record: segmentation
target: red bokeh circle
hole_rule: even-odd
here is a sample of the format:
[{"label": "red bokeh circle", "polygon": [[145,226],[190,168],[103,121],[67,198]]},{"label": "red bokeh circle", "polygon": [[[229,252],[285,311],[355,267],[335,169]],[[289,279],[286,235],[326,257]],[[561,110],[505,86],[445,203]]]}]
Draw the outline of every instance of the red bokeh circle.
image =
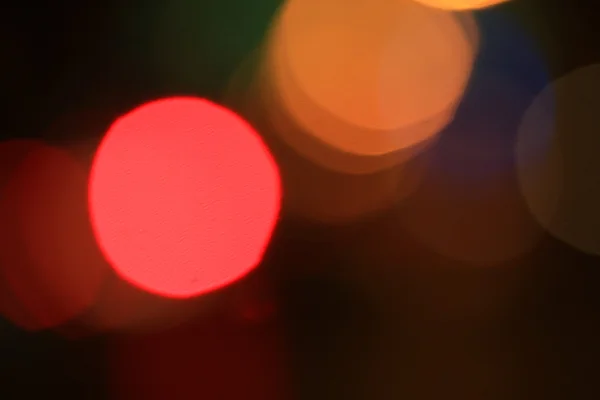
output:
[{"label": "red bokeh circle", "polygon": [[191,297],[221,288],[241,278],[259,264],[273,231],[280,211],[281,187],[278,169],[267,148],[252,127],[232,111],[203,99],[188,97],[173,97],[146,103],[116,120],[106,134],[95,155],[89,183],[89,199],[90,215],[98,243],[108,261],[122,278],[147,291],[168,297],[181,298]]}]

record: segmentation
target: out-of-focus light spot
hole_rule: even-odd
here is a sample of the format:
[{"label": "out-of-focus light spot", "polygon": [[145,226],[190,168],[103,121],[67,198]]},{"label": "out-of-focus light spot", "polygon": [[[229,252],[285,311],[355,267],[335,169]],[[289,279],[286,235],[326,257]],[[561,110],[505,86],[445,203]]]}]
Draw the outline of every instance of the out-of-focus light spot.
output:
[{"label": "out-of-focus light spot", "polygon": [[[275,112],[279,105],[271,88],[262,80],[264,71],[258,71],[257,65],[261,59],[261,52],[257,51],[251,55],[232,78],[224,97],[227,104],[240,111],[257,127],[268,144],[280,168],[285,195],[283,207],[286,214],[295,218],[330,224],[344,224],[361,219],[390,207],[394,202],[410,193],[418,181],[420,170],[406,164],[401,166],[397,165],[403,155],[395,154],[392,158],[358,156],[341,152],[331,147],[316,143],[316,139],[308,135],[280,110]],[[284,134],[295,135],[297,139],[296,144],[302,141],[311,148],[309,152],[312,157],[305,157],[297,151],[298,147],[289,145],[289,141],[282,140]],[[405,159],[413,154],[408,151]],[[315,158],[321,159],[322,162],[316,162]]]},{"label": "out-of-focus light spot", "polygon": [[[519,170],[519,178],[523,194],[532,213],[541,225],[557,238],[580,250],[596,255],[600,254],[600,160],[598,153],[600,138],[598,134],[600,101],[600,64],[575,70],[554,82],[542,91],[525,114],[520,128],[516,154]],[[540,152],[539,140],[552,137],[551,146]]]},{"label": "out-of-focus light spot", "polygon": [[[484,45],[480,49],[477,62],[467,89],[453,121],[442,133],[432,150],[432,168],[434,173],[453,183],[476,185],[480,182],[488,182],[491,177],[504,175],[514,170],[514,146],[521,117],[538,93],[550,80],[548,70],[535,44],[515,22],[497,12],[487,11],[478,15],[477,20]],[[538,153],[548,141],[548,137],[539,137]]]},{"label": "out-of-focus light spot", "polygon": [[409,232],[433,250],[446,257],[476,266],[490,266],[499,265],[522,255],[532,248],[541,237],[541,232],[529,216],[526,208],[522,203],[517,186],[509,177],[497,177],[489,184],[476,186],[451,186],[430,174],[415,193],[404,202],[401,217],[402,224]]},{"label": "out-of-focus light spot", "polygon": [[[315,163],[312,158],[307,158],[295,151],[297,147],[288,146],[288,141],[283,141],[280,132],[298,133],[298,137],[310,138],[301,131],[290,131],[295,128],[281,119],[276,119],[273,113],[267,116],[256,110],[257,102],[251,102],[250,112],[256,119],[280,167],[285,195],[284,204],[285,213],[295,218],[328,224],[342,225],[360,220],[389,208],[398,200],[411,193],[418,183],[422,169],[410,164],[382,167],[394,160],[356,158],[341,152],[316,146],[312,148],[312,156],[322,149],[321,155],[327,160],[327,166],[336,168],[324,168],[323,163]],[[262,102],[263,106],[268,107],[269,102]],[[361,172],[360,174],[352,174],[348,171]]]},{"label": "out-of-focus light spot", "polygon": [[93,304],[107,270],[97,249],[87,215],[87,177],[83,168],[62,150],[35,142],[16,142],[4,143],[0,148],[1,160],[11,159],[12,172],[3,186],[1,199],[0,260],[2,278],[10,293],[10,304],[5,304],[4,308],[12,322],[26,329],[34,330],[55,327],[77,316]]},{"label": "out-of-focus light spot", "polygon": [[455,13],[454,15],[457,21],[462,27],[471,46],[474,55],[478,54],[480,43],[480,37],[479,28],[476,20],[473,13],[465,12]]},{"label": "out-of-focus light spot", "polygon": [[89,198],[92,220],[100,247],[121,277],[142,289],[168,297],[181,298],[196,296],[226,286],[241,278],[258,265],[272,234],[279,213],[281,193],[278,169],[268,150],[252,127],[231,111],[202,99],[178,97],[159,100],[143,105],[117,120],[109,129],[96,154],[90,179]]},{"label": "out-of-focus light spot", "polygon": [[[22,305],[15,298],[15,296],[4,276],[9,264],[15,259],[15,249],[12,242],[6,238],[13,239],[14,232],[12,229],[12,221],[9,220],[10,215],[3,212],[0,224],[0,248],[2,249],[0,253],[0,271],[2,271],[2,279],[0,279],[0,313],[6,318],[22,328],[30,330],[34,330],[38,329],[39,325],[32,316],[24,310]],[[5,202],[6,193],[5,187],[12,177],[15,170],[31,150],[43,145],[39,142],[34,140],[11,140],[0,143],[0,201]]]},{"label": "out-of-focus light spot", "polygon": [[[433,250],[449,258],[475,265],[497,265],[525,254],[540,240],[542,233],[529,214],[520,196],[514,173],[514,147],[521,117],[535,95],[548,81],[546,70],[528,39],[511,21],[492,13],[479,17],[483,46],[469,86],[453,121],[440,136],[427,155],[430,160],[424,182],[404,204],[402,219],[405,229]],[[544,148],[544,138],[538,137],[538,152]]]},{"label": "out-of-focus light spot", "polygon": [[464,90],[472,65],[474,55],[473,44],[461,23],[450,13],[426,7],[410,1],[376,1],[350,4],[342,1],[292,0],[285,5],[273,33],[269,59],[274,87],[281,99],[284,108],[308,133],[339,151],[366,156],[383,155],[413,146],[431,138],[451,120],[454,109]]},{"label": "out-of-focus light spot", "polygon": [[[316,130],[310,131],[300,123],[294,114],[287,110],[281,97],[281,93],[272,80],[274,73],[267,68],[258,79],[260,102],[256,102],[255,106],[261,108],[255,113],[263,115],[265,124],[294,151],[311,162],[332,171],[346,175],[365,175],[382,173],[395,167],[399,167],[411,159],[419,152],[426,148],[433,142],[433,138],[426,139],[416,144],[398,149],[391,150],[383,154],[367,154],[348,151],[334,146],[320,139]],[[324,119],[313,127],[322,133],[329,130],[338,134],[342,133],[347,138],[360,137],[372,145],[384,136],[382,131],[369,130],[337,120],[330,120]],[[412,132],[416,129],[428,129],[437,123],[438,118],[430,120],[409,128]],[[309,107],[310,99],[305,98],[299,103]],[[315,109],[316,115],[323,110]]]},{"label": "out-of-focus light spot", "polygon": [[[224,94],[224,102],[238,110],[242,111],[244,115],[257,125],[264,136],[271,134],[273,140],[279,142],[283,139],[293,152],[300,154],[315,164],[337,173],[357,175],[374,173],[394,167],[413,155],[414,149],[388,155],[366,156],[347,153],[326,144],[307,132],[295,122],[293,117],[283,109],[280,98],[271,79],[272,74],[264,63],[265,52],[262,48],[256,50],[241,64],[236,72],[231,78]],[[339,130],[353,131],[352,125],[341,126]],[[279,160],[280,167],[284,170],[285,157],[281,156]]]},{"label": "out-of-focus light spot", "polygon": [[424,5],[436,8],[447,10],[470,10],[481,9],[490,7],[507,2],[508,0],[413,0]]}]

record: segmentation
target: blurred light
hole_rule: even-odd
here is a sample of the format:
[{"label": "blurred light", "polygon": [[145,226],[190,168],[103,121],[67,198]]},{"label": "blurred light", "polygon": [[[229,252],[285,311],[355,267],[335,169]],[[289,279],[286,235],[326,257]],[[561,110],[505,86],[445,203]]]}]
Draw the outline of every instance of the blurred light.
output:
[{"label": "blurred light", "polygon": [[[422,184],[405,203],[401,215],[404,228],[433,250],[449,258],[475,265],[498,265],[527,253],[541,238],[542,232],[529,214],[522,200],[514,174],[514,151],[520,119],[537,92],[549,81],[546,69],[527,37],[512,21],[490,12],[478,18],[483,45],[469,86],[451,124],[441,134],[439,139],[426,155],[429,159],[428,170],[422,180]],[[537,152],[544,148],[544,138],[539,136]]]},{"label": "blurred light", "polygon": [[[542,91],[525,114],[519,131],[520,135],[516,150],[521,188],[531,211],[540,224],[554,236],[579,250],[600,256],[600,158],[598,154],[600,139],[597,128],[600,122],[600,65],[596,64],[575,70],[557,80]],[[538,142],[551,137],[551,145],[542,152]]]},{"label": "blurred light", "polygon": [[[517,131],[523,114],[536,96],[549,82],[550,78],[547,67],[536,45],[517,23],[498,12],[486,11],[479,14],[477,18],[483,43],[468,87],[452,123],[443,132],[433,148],[432,165],[433,173],[454,184],[477,185],[482,182],[487,182],[496,176],[503,176],[514,171],[514,148],[518,135]],[[533,150],[541,152],[550,137],[540,137],[537,142],[539,146]]]},{"label": "blurred light", "polygon": [[285,214],[296,218],[330,224],[344,224],[356,221],[389,208],[394,202],[410,193],[418,181],[419,173],[412,165],[394,166],[399,160],[399,155],[395,153],[394,158],[357,156],[344,153],[330,147],[326,148],[313,142],[309,144],[313,156],[319,151],[326,163],[316,163],[300,154],[282,139],[283,132],[297,136],[299,140],[312,140],[281,113],[274,113],[278,105],[267,85],[260,81],[253,64],[260,58],[260,53],[254,53],[232,78],[226,96],[226,101],[242,111],[260,131],[276,159],[280,169],[285,195],[283,205]]},{"label": "blurred light", "polygon": [[509,177],[501,178],[497,177],[488,184],[475,186],[453,186],[429,174],[417,191],[404,202],[401,214],[401,221],[404,228],[431,249],[446,257],[476,266],[493,266],[501,264],[525,254],[537,243],[541,236],[541,232],[529,216],[526,208],[522,203],[517,186]]},{"label": "blurred light", "polygon": [[[23,307],[15,297],[5,277],[5,271],[15,266],[9,266],[15,258],[15,250],[12,242],[14,233],[13,227],[14,225],[10,219],[10,214],[0,209],[1,214],[0,227],[0,246],[2,250],[0,252],[0,270],[2,274],[0,281],[0,311],[3,316],[17,325],[28,330],[35,330],[39,328],[39,324],[35,320]],[[11,140],[0,143],[0,201],[5,204],[6,198],[5,186],[12,178],[15,170],[31,150],[43,145],[39,142],[34,140]]]},{"label": "blurred light", "polygon": [[[410,148],[431,138],[451,120],[457,102],[460,98],[471,70],[474,54],[473,41],[464,25],[451,14],[419,5],[410,1],[376,1],[347,3],[339,0],[319,1],[290,0],[285,6],[273,31],[268,62],[273,88],[287,113],[310,135],[339,151],[362,156],[379,156]],[[294,142],[295,138],[289,133],[285,140],[308,156],[306,149]],[[319,162],[327,163],[322,157]]]},{"label": "blurred light", "polygon": [[468,10],[481,9],[490,7],[507,2],[508,0],[413,0],[424,5],[436,8],[448,10]]},{"label": "blurred light", "polygon": [[10,162],[12,172],[3,186],[1,202],[0,256],[1,274],[11,295],[4,306],[9,318],[17,325],[32,330],[56,327],[80,314],[93,304],[107,270],[97,249],[87,215],[87,202],[86,198],[87,178],[84,170],[65,151],[32,141],[13,141],[0,145],[1,158]]},{"label": "blurred light", "polygon": [[120,277],[145,290],[168,297],[183,298],[198,295],[223,287],[241,278],[260,262],[277,220],[281,194],[278,170],[266,147],[251,127],[233,112],[202,99],[180,97],[164,99],[145,104],[117,120],[109,129],[97,152],[93,165],[89,188],[91,217],[100,246]]},{"label": "blurred light", "polygon": [[[292,116],[284,110],[271,78],[272,74],[265,64],[265,48],[260,48],[252,52],[231,77],[228,86],[224,92],[223,101],[241,112],[255,124],[260,127],[261,132],[267,139],[279,143],[284,138],[287,146],[295,153],[292,157],[302,156],[309,159],[311,164],[315,164],[338,173],[358,175],[375,173],[397,165],[413,154],[414,149],[383,156],[381,155],[369,156],[345,153],[319,140],[297,124]],[[347,125],[339,128],[346,131],[354,129],[351,125]],[[279,159],[280,168],[285,169],[281,164],[286,162],[282,155]]]}]

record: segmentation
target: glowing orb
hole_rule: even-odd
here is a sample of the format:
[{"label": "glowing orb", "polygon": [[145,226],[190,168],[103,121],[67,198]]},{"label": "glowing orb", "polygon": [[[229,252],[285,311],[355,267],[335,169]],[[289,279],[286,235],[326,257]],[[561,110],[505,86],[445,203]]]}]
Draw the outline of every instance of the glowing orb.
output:
[{"label": "glowing orb", "polygon": [[[598,133],[600,98],[600,63],[572,71],[554,82],[541,91],[524,115],[519,131],[519,140],[516,147],[516,153],[519,181],[524,198],[533,216],[550,234],[577,249],[593,255],[600,255],[600,215],[599,211],[600,197],[600,159],[598,155],[600,140]],[[538,142],[551,138],[549,147],[543,149]]]},{"label": "glowing orb", "polygon": [[109,129],[96,154],[90,179],[89,202],[92,221],[99,245],[121,278],[145,290],[168,297],[183,298],[199,295],[225,286],[243,277],[259,263],[272,234],[279,213],[281,193],[278,169],[268,150],[252,127],[231,111],[202,99],[178,97],[158,100],[141,106],[117,120]]},{"label": "glowing orb", "polygon": [[509,0],[415,0],[417,2],[430,7],[448,10],[471,10],[487,8],[493,6],[507,2]]}]

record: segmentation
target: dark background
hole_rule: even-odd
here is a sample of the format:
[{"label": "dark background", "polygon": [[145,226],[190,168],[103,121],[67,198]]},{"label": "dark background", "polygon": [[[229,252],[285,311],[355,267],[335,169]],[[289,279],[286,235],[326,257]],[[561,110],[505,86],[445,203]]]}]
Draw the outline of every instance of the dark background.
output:
[{"label": "dark background", "polygon": [[[600,399],[600,389],[596,386],[600,353],[600,262],[548,237],[529,258],[514,262],[525,265],[535,283],[520,292],[509,308],[481,317],[476,310],[451,317],[433,318],[407,294],[424,275],[412,272],[423,267],[429,280],[443,282],[432,288],[434,295],[455,296],[464,285],[512,278],[514,268],[483,270],[429,267],[425,250],[408,254],[403,260],[378,258],[373,263],[408,266],[397,284],[366,285],[346,277],[340,272],[360,262],[344,254],[343,245],[375,232],[386,223],[386,214],[343,229],[282,219],[259,275],[273,284],[278,313],[268,324],[278,325],[289,356],[283,366],[290,378],[290,397],[305,399],[516,399]],[[0,134],[3,138],[34,137],[65,145],[98,139],[115,117],[148,100],[167,95],[194,94],[218,101],[231,74],[259,43],[280,1],[276,0],[197,0],[190,21],[195,21],[197,53],[203,56],[192,65],[201,80],[192,83],[161,80],[158,65],[169,57],[159,55],[148,63],[145,33],[150,29],[142,24],[138,27],[124,16],[142,9],[149,13],[160,3],[155,0],[93,1],[56,1],[44,5],[24,2],[2,8],[0,30],[0,83],[3,100]],[[111,347],[118,335],[90,335],[70,341],[54,333],[25,333],[0,320],[0,399],[40,398],[111,399]],[[591,0],[518,0],[482,13],[508,13],[520,21],[541,49],[554,79],[575,68],[598,62],[598,20]],[[56,124],[56,120],[78,116],[72,124]],[[408,247],[411,239],[399,238]],[[394,306],[383,304],[392,297]]]}]

